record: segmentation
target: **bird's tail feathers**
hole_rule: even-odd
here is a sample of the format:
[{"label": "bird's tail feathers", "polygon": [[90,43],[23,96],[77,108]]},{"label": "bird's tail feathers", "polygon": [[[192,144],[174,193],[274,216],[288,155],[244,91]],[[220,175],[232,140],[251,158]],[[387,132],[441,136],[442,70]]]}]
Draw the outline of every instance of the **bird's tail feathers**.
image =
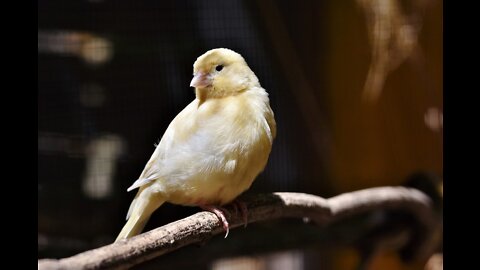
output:
[{"label": "bird's tail feathers", "polygon": [[152,213],[166,201],[158,194],[156,194],[153,196],[146,190],[144,190],[139,192],[136,197],[132,202],[127,217],[127,221],[123,228],[117,237],[115,241],[116,243],[120,240],[132,237],[139,234],[144,228]]},{"label": "bird's tail feathers", "polygon": [[150,182],[155,178],[150,177],[148,178],[141,178],[136,180],[127,190],[127,192],[129,192],[135,189],[145,185]]}]

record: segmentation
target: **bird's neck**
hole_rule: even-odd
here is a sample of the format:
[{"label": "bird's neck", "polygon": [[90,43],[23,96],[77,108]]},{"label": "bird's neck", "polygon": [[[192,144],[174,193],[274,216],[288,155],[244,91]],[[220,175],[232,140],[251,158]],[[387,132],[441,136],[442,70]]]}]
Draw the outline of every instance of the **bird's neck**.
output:
[{"label": "bird's neck", "polygon": [[204,102],[209,99],[218,99],[230,96],[234,96],[239,94],[245,92],[247,88],[240,88],[234,91],[227,91],[220,89],[214,89],[216,88],[209,86],[211,87],[201,88],[196,88],[195,91],[196,97],[199,101],[199,105],[200,105]]}]

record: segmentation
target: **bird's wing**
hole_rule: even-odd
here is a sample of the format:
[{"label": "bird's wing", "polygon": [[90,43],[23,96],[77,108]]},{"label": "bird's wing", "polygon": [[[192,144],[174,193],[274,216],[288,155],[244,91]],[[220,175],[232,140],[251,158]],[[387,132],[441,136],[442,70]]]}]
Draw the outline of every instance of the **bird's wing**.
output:
[{"label": "bird's wing", "polygon": [[157,178],[159,171],[159,165],[161,164],[161,160],[164,159],[165,153],[166,151],[172,143],[174,130],[169,128],[166,131],[160,142],[157,146],[149,161],[147,163],[143,171],[140,176],[127,190],[128,191],[135,189],[144,185]]},{"label": "bird's wing", "polygon": [[167,129],[164,134],[162,138],[156,148],[150,159],[147,163],[139,178],[126,190],[130,191],[137,188],[142,186],[158,178],[161,170],[161,165],[167,154],[172,147],[175,143],[175,130],[176,125],[174,124],[186,109],[183,110],[172,122]]},{"label": "bird's wing", "polygon": [[193,166],[193,164],[199,164],[199,159],[204,166],[210,166],[212,161],[223,161],[223,158],[218,156],[222,152],[217,150],[221,143],[217,135],[220,133],[211,126],[215,126],[215,121],[218,121],[218,117],[211,117],[207,120],[198,118],[197,106],[196,101],[192,101],[182,112],[180,112],[170,124],[139,178],[127,189],[129,191],[145,185],[154,180],[169,176],[176,179],[186,178],[200,168]]}]

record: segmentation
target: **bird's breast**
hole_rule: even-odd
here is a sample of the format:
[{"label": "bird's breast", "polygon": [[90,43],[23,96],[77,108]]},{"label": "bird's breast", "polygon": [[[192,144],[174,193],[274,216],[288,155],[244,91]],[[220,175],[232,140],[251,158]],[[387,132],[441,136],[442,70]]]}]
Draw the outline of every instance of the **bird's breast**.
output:
[{"label": "bird's breast", "polygon": [[192,157],[182,170],[188,172],[183,174],[179,173],[183,179],[172,179],[169,192],[170,196],[169,202],[186,205],[211,204],[226,204],[250,187],[253,181],[266,165],[271,148],[271,136],[264,126],[265,116],[249,108],[247,100],[238,99],[223,99],[216,102],[206,102],[200,106],[195,123],[198,127],[194,134],[184,143],[189,146],[187,153]]}]

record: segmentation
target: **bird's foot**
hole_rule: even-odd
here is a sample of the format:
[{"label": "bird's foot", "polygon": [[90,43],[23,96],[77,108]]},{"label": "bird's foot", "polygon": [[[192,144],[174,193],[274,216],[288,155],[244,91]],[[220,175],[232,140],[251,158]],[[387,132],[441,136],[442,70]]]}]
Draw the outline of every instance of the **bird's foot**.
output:
[{"label": "bird's foot", "polygon": [[232,202],[233,208],[234,206],[235,214],[239,213],[238,212],[238,208],[240,208],[240,209],[242,216],[244,224],[244,227],[247,227],[248,221],[248,210],[245,203],[239,200],[235,200]]},{"label": "bird's foot", "polygon": [[199,205],[199,207],[206,211],[208,211],[214,213],[219,219],[223,226],[223,228],[226,232],[224,239],[225,237],[226,239],[229,233],[229,224],[225,216],[225,212],[229,217],[230,215],[230,214],[227,210],[223,208],[210,205]]}]

